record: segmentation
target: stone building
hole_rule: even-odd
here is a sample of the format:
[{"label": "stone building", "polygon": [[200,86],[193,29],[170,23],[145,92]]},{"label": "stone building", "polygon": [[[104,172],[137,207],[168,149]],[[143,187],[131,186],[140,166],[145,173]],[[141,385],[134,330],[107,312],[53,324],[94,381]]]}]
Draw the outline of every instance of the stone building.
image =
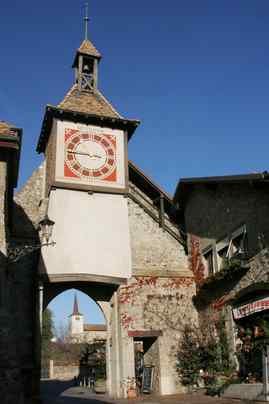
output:
[{"label": "stone building", "polygon": [[6,390],[8,390],[10,399],[14,398],[16,399],[22,397],[22,381],[20,378],[20,365],[18,355],[18,341],[14,332],[16,320],[12,314],[12,298],[14,293],[10,287],[13,281],[12,277],[12,273],[8,272],[7,252],[11,229],[13,213],[13,191],[17,184],[18,170],[18,165],[20,153],[22,131],[13,125],[6,122],[0,121],[0,393],[3,398]]},{"label": "stone building", "polygon": [[[268,315],[269,299],[269,253],[268,249],[269,235],[269,226],[268,209],[269,203],[268,180],[268,173],[201,178],[187,178],[179,181],[174,199],[177,209],[178,220],[185,229],[190,265],[196,281],[196,291],[195,302],[202,322],[204,318],[211,318],[213,325],[221,313],[225,316],[226,328],[229,339],[231,361],[238,367],[236,352],[242,348],[245,335],[243,330],[248,328],[248,332],[254,338],[259,335],[259,329],[262,318]],[[257,357],[256,366],[257,379],[261,374],[261,359]]]},{"label": "stone building", "polygon": [[107,338],[107,329],[106,325],[102,324],[84,324],[84,316],[80,313],[78,303],[77,297],[75,294],[74,299],[73,310],[71,315],[69,317],[69,330],[68,341],[71,343],[90,343],[96,341],[105,341]]},{"label": "stone building", "polygon": [[[37,148],[37,152],[44,153],[44,162],[32,175],[12,202],[12,191],[16,183],[21,130],[15,130],[15,151],[1,142],[1,186],[2,190],[0,231],[1,253],[1,288],[3,292],[0,322],[1,336],[7,348],[1,350],[1,383],[3,404],[17,401],[23,403],[38,397],[40,370],[40,348],[42,313],[52,299],[65,290],[75,288],[87,294],[99,304],[106,318],[107,336],[106,350],[107,362],[107,391],[113,397],[126,397],[135,379],[135,344],[140,343],[143,347],[145,363],[154,366],[153,390],[160,394],[172,394],[183,390],[176,371],[176,350],[185,323],[197,322],[197,313],[192,301],[195,290],[194,276],[189,267],[182,236],[174,219],[174,206],[171,198],[133,163],[128,160],[128,142],[140,122],[123,118],[98,89],[98,66],[102,56],[86,37],[76,53],[73,65],[75,73],[74,83],[58,106],[47,105]],[[51,238],[40,239],[39,224],[46,214],[55,222]],[[14,359],[17,343],[21,349]]]}]

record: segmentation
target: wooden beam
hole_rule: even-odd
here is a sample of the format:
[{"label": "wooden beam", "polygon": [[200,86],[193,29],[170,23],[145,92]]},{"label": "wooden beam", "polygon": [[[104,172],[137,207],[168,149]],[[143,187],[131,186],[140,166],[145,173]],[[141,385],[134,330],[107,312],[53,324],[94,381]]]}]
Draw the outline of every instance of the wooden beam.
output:
[{"label": "wooden beam", "polygon": [[93,86],[94,90],[96,90],[98,86],[98,63],[97,59],[94,59],[94,63],[93,76]]},{"label": "wooden beam", "polygon": [[80,92],[82,89],[82,77],[83,61],[83,56],[81,55],[79,55],[78,73],[78,87]]},{"label": "wooden beam", "polygon": [[159,221],[160,227],[164,228],[165,223],[164,222],[164,216],[165,212],[164,207],[164,198],[163,194],[160,194],[160,199],[159,216]]},{"label": "wooden beam", "polygon": [[128,336],[131,337],[138,338],[138,337],[142,338],[146,338],[162,336],[163,334],[164,333],[160,330],[132,330],[128,331]]}]

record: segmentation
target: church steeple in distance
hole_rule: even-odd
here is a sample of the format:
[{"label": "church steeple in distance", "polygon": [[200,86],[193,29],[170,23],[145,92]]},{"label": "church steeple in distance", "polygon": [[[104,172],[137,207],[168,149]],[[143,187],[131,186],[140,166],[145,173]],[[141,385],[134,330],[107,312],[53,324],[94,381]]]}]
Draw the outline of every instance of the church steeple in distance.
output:
[{"label": "church steeple in distance", "polygon": [[79,316],[82,314],[79,311],[78,305],[77,294],[75,294],[74,297],[73,310],[72,315],[75,316]]}]

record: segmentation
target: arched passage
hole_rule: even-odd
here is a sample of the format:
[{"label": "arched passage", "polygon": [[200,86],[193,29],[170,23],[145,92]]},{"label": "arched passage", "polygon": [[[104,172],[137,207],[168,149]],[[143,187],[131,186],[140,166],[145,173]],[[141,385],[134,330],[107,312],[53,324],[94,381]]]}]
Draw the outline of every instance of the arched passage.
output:
[{"label": "arched passage", "polygon": [[[100,319],[92,324],[87,313],[79,313],[87,316],[83,320],[83,325],[79,315],[76,321],[76,316],[71,317],[74,335],[68,335],[69,342],[75,343],[88,344],[94,341],[99,341],[98,350],[101,347],[100,340],[103,339],[105,348],[104,352],[106,365],[105,371],[106,381],[106,390],[110,393],[112,388],[111,375],[111,323],[110,319],[112,306],[111,299],[118,285],[96,283],[92,282],[84,282],[80,280],[72,282],[68,281],[45,283],[39,285],[39,295],[40,313],[39,318],[42,319],[44,310],[48,307],[53,307],[55,302],[65,294],[70,294],[74,297],[74,290],[76,290],[79,296],[86,296],[92,307],[95,306],[95,311]],[[64,316],[69,312],[69,316],[72,313],[74,302],[69,299]],[[78,332],[77,331],[85,331],[84,336]],[[105,335],[104,339],[104,327],[106,328]],[[78,311],[82,311],[80,305]],[[67,331],[70,331],[69,326]]]}]

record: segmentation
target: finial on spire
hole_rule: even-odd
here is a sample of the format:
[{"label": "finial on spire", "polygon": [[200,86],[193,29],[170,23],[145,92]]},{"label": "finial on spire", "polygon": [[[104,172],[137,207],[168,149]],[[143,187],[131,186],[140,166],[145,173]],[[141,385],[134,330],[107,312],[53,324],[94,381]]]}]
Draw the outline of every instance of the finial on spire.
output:
[{"label": "finial on spire", "polygon": [[88,13],[88,3],[85,3],[85,15],[84,19],[85,31],[85,40],[89,39],[88,38],[88,24],[89,20]]}]

